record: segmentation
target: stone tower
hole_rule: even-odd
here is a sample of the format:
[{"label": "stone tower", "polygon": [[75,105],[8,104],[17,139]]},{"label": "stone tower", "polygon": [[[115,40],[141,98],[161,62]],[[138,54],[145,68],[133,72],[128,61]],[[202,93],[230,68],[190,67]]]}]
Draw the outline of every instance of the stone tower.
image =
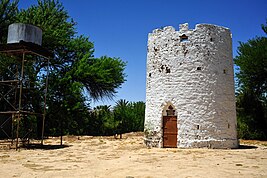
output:
[{"label": "stone tower", "polygon": [[159,29],[155,29],[148,37],[147,69],[146,100],[145,133],[145,142],[148,147],[178,147],[182,148],[197,147],[220,148],[234,148],[238,147],[238,142],[236,128],[236,114],[234,88],[234,82],[231,33],[229,29],[224,27],[207,24],[200,24],[196,25],[195,29],[189,29],[187,23],[180,25],[179,32],[170,26]]}]

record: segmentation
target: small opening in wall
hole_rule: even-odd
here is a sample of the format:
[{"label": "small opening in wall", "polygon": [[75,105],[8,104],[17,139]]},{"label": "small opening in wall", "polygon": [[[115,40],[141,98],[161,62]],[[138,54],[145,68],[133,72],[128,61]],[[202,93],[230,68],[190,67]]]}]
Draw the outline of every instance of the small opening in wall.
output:
[{"label": "small opening in wall", "polygon": [[188,35],[187,37],[184,33],[181,37],[180,35],[180,42],[184,42],[189,41],[188,39]]},{"label": "small opening in wall", "polygon": [[197,130],[199,130],[200,126],[198,124],[197,126]]},{"label": "small opening in wall", "polygon": [[149,73],[149,77],[151,77],[151,75],[153,74]]},{"label": "small opening in wall", "polygon": [[225,70],[224,68],[223,73],[226,74],[226,69]]},{"label": "small opening in wall", "polygon": [[213,40],[213,38],[210,38],[211,43]]},{"label": "small opening in wall", "polygon": [[170,73],[170,69],[168,68],[166,68],[166,73]]},{"label": "small opening in wall", "polygon": [[230,124],[228,122],[228,128],[230,128]]},{"label": "small opening in wall", "polygon": [[197,67],[197,70],[201,70],[201,67]]}]

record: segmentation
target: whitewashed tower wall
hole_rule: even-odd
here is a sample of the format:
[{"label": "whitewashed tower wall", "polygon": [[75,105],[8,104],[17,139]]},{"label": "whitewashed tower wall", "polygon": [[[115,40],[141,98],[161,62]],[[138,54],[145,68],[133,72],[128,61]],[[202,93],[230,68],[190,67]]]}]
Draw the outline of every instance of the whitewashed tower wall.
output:
[{"label": "whitewashed tower wall", "polygon": [[157,29],[150,33],[148,37],[147,70],[146,103],[145,128],[145,142],[148,146],[163,147],[163,141],[162,120],[164,113],[164,109],[170,105],[174,107],[177,117],[177,126],[178,130],[177,139],[177,147],[185,148],[192,147],[227,148],[233,148],[238,147],[238,143],[236,129],[236,113],[234,89],[234,82],[231,33],[229,29],[224,27],[207,24],[200,24],[196,25],[195,29],[188,29],[188,24],[181,24],[178,32],[171,25],[162,29]]}]

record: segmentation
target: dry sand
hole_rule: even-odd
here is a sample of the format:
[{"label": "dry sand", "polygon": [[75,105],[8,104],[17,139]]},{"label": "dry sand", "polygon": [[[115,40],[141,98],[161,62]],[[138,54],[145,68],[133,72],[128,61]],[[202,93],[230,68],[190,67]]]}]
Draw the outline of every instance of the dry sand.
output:
[{"label": "dry sand", "polygon": [[[66,147],[62,148],[58,147],[59,142],[59,138],[48,138],[44,143],[51,146],[45,146],[43,150],[39,148],[29,149],[22,148],[18,151],[12,150],[0,150],[0,178],[13,177],[24,177],[28,178],[37,177],[81,177],[134,178],[148,178],[201,177],[260,177],[267,177],[267,142],[251,141],[241,141],[241,144],[246,145],[241,149],[224,150],[216,149],[162,149],[156,148],[148,149],[143,144],[143,133],[131,133],[123,135],[123,139],[115,139],[111,137],[69,136],[64,138],[64,144]],[[256,147],[251,147],[247,145],[253,145]]]}]

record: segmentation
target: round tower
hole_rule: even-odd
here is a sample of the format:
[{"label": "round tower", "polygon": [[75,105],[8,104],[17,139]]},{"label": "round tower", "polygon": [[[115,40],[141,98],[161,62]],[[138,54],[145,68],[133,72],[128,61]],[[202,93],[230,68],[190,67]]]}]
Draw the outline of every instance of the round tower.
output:
[{"label": "round tower", "polygon": [[234,80],[231,31],[227,28],[208,24],[200,24],[196,25],[195,29],[188,29],[188,24],[181,24],[179,31],[169,26],[162,29],[157,29],[150,33],[148,37],[147,70],[146,98],[145,133],[145,143],[150,147],[179,147],[183,148],[194,147],[223,148],[234,148],[238,147],[238,142],[236,128],[236,114],[234,88]]}]

